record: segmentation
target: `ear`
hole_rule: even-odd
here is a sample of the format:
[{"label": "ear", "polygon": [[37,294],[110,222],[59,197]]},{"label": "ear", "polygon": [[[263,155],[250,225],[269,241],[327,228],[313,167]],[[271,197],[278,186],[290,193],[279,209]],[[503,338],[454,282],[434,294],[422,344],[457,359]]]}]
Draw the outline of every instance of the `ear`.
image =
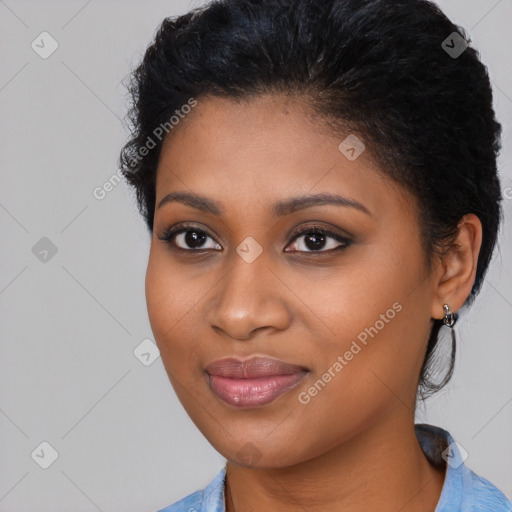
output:
[{"label": "ear", "polygon": [[478,217],[473,214],[467,214],[461,220],[458,226],[458,233],[455,239],[442,253],[439,257],[437,269],[437,277],[434,283],[435,288],[431,314],[432,318],[442,319],[444,316],[443,305],[447,304],[453,313],[457,312],[464,303],[471,291],[475,280],[478,259],[482,238],[482,226]]}]

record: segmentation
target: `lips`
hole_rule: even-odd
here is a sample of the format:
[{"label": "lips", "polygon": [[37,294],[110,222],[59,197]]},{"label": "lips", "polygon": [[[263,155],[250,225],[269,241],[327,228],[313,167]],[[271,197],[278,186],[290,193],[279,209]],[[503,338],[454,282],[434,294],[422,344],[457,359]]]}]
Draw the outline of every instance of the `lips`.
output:
[{"label": "lips", "polygon": [[244,408],[261,406],[271,402],[283,394],[296,387],[308,372],[304,368],[275,359],[264,357],[254,357],[246,360],[242,360],[234,358],[227,358],[213,362],[206,367],[206,371],[209,376],[209,385],[216,396],[225,402],[236,407]]}]

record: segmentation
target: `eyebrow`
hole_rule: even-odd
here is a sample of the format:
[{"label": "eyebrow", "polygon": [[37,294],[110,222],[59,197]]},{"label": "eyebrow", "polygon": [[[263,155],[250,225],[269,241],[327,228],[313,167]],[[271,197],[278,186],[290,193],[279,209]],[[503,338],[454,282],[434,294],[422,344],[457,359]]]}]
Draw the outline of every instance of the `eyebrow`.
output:
[{"label": "eyebrow", "polygon": [[[371,216],[373,215],[364,205],[354,199],[343,197],[336,194],[321,193],[312,195],[294,197],[275,203],[271,209],[271,213],[275,216],[281,216],[288,215],[297,211],[320,205],[332,205],[353,208]],[[194,193],[186,192],[174,192],[165,196],[159,203],[157,209],[168,203],[175,202],[179,202],[204,212],[213,214],[219,216],[223,213],[223,209],[219,203],[205,196]]]}]

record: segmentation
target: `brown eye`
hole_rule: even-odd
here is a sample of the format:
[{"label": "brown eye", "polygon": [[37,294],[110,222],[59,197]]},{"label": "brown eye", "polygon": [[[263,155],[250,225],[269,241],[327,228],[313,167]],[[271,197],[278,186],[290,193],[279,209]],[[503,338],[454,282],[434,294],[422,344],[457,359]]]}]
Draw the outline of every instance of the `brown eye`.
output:
[{"label": "brown eye", "polygon": [[178,249],[190,251],[199,250],[222,250],[221,246],[209,235],[203,230],[192,227],[182,227],[172,229],[166,232],[161,236],[157,237],[161,240],[166,242],[172,247],[177,247]]},{"label": "brown eye", "polygon": [[308,227],[295,234],[293,240],[292,245],[296,246],[291,252],[328,252],[347,247],[351,242],[349,240],[322,228]]}]

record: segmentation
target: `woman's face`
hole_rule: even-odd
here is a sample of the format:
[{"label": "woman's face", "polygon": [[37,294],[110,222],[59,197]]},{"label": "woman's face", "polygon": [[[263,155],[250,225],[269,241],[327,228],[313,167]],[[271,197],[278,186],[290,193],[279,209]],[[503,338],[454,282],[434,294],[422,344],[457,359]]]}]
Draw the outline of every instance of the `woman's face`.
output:
[{"label": "woman's face", "polygon": [[[433,282],[427,270],[413,198],[376,172],[369,146],[358,156],[361,147],[339,146],[349,134],[333,137],[321,122],[306,114],[298,100],[276,96],[263,96],[242,105],[224,98],[200,98],[196,107],[165,139],[157,172],[154,230],[146,278],[146,295],[151,326],[171,383],[190,417],[213,446],[228,459],[252,467],[285,467],[318,457],[368,431],[381,431],[412,421],[416,387],[426,345],[435,296]],[[163,241],[170,229],[184,227],[188,229]]]}]

